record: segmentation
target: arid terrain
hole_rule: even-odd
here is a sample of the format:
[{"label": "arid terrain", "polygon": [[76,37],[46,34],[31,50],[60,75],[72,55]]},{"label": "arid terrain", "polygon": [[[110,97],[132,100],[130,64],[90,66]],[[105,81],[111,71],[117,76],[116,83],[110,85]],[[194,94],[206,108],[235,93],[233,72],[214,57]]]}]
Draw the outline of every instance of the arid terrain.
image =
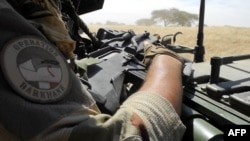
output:
[{"label": "arid terrain", "polygon": [[[205,27],[204,30],[204,44],[206,52],[205,55],[205,61],[209,61],[211,56],[224,56],[235,55],[250,54],[250,28],[233,27],[227,26],[222,26],[220,27]],[[89,25],[90,30],[93,32],[97,32],[97,29],[101,27],[114,29],[119,30],[127,31],[130,29],[134,30],[136,33],[140,33],[144,31],[148,31],[149,32],[153,35],[153,34],[157,34],[161,35],[161,37],[168,34],[172,34],[179,31],[183,33],[182,35],[178,35],[177,38],[176,44],[183,45],[187,46],[192,48],[195,47],[197,39],[197,34],[198,28],[196,27],[160,27],[136,26],[120,25],[122,26],[100,25]],[[189,55],[184,55],[187,57],[192,57]]]}]

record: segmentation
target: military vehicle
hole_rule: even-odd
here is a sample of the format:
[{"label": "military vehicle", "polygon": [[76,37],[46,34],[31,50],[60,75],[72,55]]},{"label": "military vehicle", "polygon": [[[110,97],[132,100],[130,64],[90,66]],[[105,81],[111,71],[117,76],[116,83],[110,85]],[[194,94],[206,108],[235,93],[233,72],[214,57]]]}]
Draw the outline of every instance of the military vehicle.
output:
[{"label": "military vehicle", "polygon": [[[119,106],[125,99],[139,88],[143,81],[147,72],[146,68],[141,62],[143,55],[143,49],[142,42],[146,40],[152,43],[165,45],[166,47],[179,53],[188,53],[193,54],[194,60],[187,60],[183,72],[183,87],[184,93],[182,113],[181,118],[187,129],[185,134],[183,140],[195,141],[224,140],[224,132],[226,126],[235,125],[250,125],[250,71],[249,54],[237,56],[220,56],[212,57],[210,62],[204,62],[205,48],[203,44],[203,33],[205,6],[205,0],[201,0],[200,5],[199,24],[197,38],[197,45],[193,48],[189,48],[184,46],[171,44],[171,40],[175,40],[177,33],[173,37],[160,40],[148,32],[136,33],[132,30],[128,31],[120,31],[104,28],[100,28],[96,34],[92,34],[84,22],[77,16],[83,14],[102,8],[104,0],[73,0],[73,4],[68,0],[63,0],[63,8],[64,18],[69,28],[69,31],[73,39],[77,40],[77,47],[75,51],[78,57],[76,63],[79,67],[75,70],[79,75],[82,82],[87,85],[89,90],[97,102],[102,111],[110,114],[114,113]],[[84,32],[90,38],[84,38],[80,36],[79,31]]]}]

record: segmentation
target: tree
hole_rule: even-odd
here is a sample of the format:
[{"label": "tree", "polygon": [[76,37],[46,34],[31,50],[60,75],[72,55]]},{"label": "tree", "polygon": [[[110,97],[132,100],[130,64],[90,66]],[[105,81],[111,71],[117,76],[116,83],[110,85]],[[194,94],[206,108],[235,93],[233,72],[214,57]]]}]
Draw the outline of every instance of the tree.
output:
[{"label": "tree", "polygon": [[178,25],[181,26],[193,26],[191,25],[195,23],[194,22],[198,20],[198,16],[195,14],[191,14],[187,12],[183,11],[178,11],[180,12],[175,13],[176,15],[173,21],[174,22]]},{"label": "tree", "polygon": [[122,23],[111,21],[107,20],[109,21],[106,21],[106,25],[124,25],[126,24]]},{"label": "tree", "polygon": [[154,20],[150,19],[140,19],[136,21],[137,26],[138,25],[151,26],[155,24],[156,22]]},{"label": "tree", "polygon": [[191,26],[194,22],[198,20],[198,15],[189,13],[184,11],[181,11],[175,8],[171,8],[173,9],[168,9],[158,10],[152,11],[151,15],[152,17],[151,19],[156,21],[159,22],[163,22],[165,27],[169,25],[169,24],[173,24],[181,26]]},{"label": "tree", "polygon": [[170,22],[170,18],[171,20],[169,10],[164,9],[162,10],[156,10],[151,13],[151,17],[152,15],[151,19],[157,21],[155,22],[159,22],[163,21],[165,28]]}]

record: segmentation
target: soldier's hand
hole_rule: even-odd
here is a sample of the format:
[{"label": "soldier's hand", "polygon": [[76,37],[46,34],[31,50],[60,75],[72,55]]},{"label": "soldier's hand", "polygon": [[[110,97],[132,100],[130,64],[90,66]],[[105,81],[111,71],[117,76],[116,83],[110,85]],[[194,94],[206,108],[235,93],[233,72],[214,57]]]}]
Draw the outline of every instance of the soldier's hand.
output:
[{"label": "soldier's hand", "polygon": [[144,43],[144,54],[143,65],[144,63],[147,67],[148,66],[152,63],[152,59],[153,60],[155,56],[160,55],[167,55],[172,57],[178,60],[182,63],[184,62],[183,58],[182,58],[177,54],[175,52],[168,49],[164,46],[159,45],[155,45],[150,43],[146,41]]}]

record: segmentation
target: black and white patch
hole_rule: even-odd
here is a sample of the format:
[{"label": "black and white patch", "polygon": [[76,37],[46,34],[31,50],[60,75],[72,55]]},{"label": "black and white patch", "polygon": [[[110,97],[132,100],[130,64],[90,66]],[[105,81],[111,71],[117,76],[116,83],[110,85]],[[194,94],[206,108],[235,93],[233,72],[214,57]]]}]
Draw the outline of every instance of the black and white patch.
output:
[{"label": "black and white patch", "polygon": [[37,37],[31,36],[23,36],[14,39],[7,43],[3,48],[1,52],[1,67],[5,76],[5,77],[15,91],[22,96],[33,102],[46,103],[54,102],[59,100],[67,93],[70,86],[70,75],[68,66],[61,54],[51,45],[47,43],[43,40]]}]

